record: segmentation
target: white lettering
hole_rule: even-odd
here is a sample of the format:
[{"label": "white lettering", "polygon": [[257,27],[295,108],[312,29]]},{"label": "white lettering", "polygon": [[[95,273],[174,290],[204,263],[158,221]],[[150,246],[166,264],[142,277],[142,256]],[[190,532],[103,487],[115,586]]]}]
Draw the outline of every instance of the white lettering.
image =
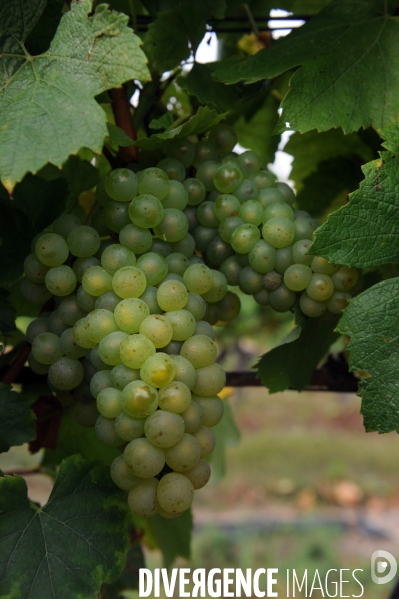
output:
[{"label": "white lettering", "polygon": [[278,569],[274,568],[268,568],[267,571],[267,597],[278,597],[278,593],[273,591],[273,587],[276,583],[277,585],[277,579],[272,577],[274,573],[278,573]]},{"label": "white lettering", "polygon": [[175,568],[172,569],[170,583],[169,582],[168,577],[168,573],[167,569],[163,568],[162,568],[161,572],[162,574],[162,578],[163,584],[165,591],[165,595],[168,597],[173,597],[177,578],[177,569]]},{"label": "white lettering", "polygon": [[361,569],[356,569],[352,572],[352,576],[356,581],[358,583],[362,590],[360,595],[352,595],[352,597],[359,597],[363,596],[364,591],[364,587],[363,586],[360,582],[356,577],[354,573],[358,571],[364,571]]},{"label": "white lettering", "polygon": [[194,586],[192,592],[192,597],[198,597],[198,591],[200,588],[200,597],[205,597],[206,591],[206,573],[205,569],[195,569],[193,572],[193,580]]},{"label": "white lettering", "polygon": [[229,591],[229,586],[233,584],[234,580],[228,576],[235,573],[233,568],[224,568],[223,571],[223,596],[226,597],[234,597],[234,593],[233,591]]},{"label": "white lettering", "polygon": [[293,569],[293,597],[295,597],[295,581],[299,591],[301,592],[302,590],[303,585],[305,585],[305,597],[307,597],[307,568],[305,571],[302,581],[301,585],[299,585],[299,582],[296,573],[295,569]]},{"label": "white lettering", "polygon": [[348,595],[343,595],[343,591],[342,586],[343,583],[347,583],[350,581],[343,580],[342,577],[342,572],[345,571],[349,571],[349,569],[340,569],[340,597],[351,597]]},{"label": "white lettering", "polygon": [[158,568],[157,567],[154,571],[154,597],[160,597],[160,569]]},{"label": "white lettering", "polygon": [[208,594],[212,597],[217,597],[215,598],[221,597],[221,581],[219,580],[214,581],[214,578],[215,574],[220,574],[221,570],[217,568],[216,568],[209,570],[208,578],[208,582],[207,586],[208,590]]},{"label": "white lettering", "polygon": [[[152,582],[153,578],[150,570],[145,568],[139,568],[139,597],[147,597],[151,594],[152,590]],[[147,587],[145,591],[145,582],[147,582]]]},{"label": "white lettering", "polygon": [[245,597],[251,597],[252,593],[252,582],[251,569],[247,568],[246,571],[246,579],[241,569],[236,569],[236,597],[241,597],[241,588],[243,591]]},{"label": "white lettering", "polygon": [[325,581],[326,593],[328,597],[337,597],[338,591],[338,583],[336,582],[334,582],[330,583],[334,586],[335,584],[335,594],[333,595],[329,594],[329,586],[328,577],[330,572],[332,571],[337,572],[337,570],[335,569],[332,569],[328,570],[325,577]]},{"label": "white lettering", "polygon": [[[310,593],[309,597],[311,597],[313,593],[314,590],[321,590],[322,595],[324,598],[324,592],[320,578],[319,574],[317,569],[316,569],[311,589],[310,588]],[[320,586],[319,587],[315,586],[316,579],[316,577],[318,581]]]},{"label": "white lettering", "polygon": [[260,591],[259,586],[259,578],[261,574],[265,574],[266,570],[262,568],[256,570],[253,579],[253,591],[256,597],[262,597],[266,596],[264,591]]},{"label": "white lettering", "polygon": [[191,569],[187,568],[180,568],[179,571],[179,591],[180,597],[190,597],[191,595],[189,591],[185,591],[185,587],[190,583],[189,579],[185,577],[185,574],[189,574]]}]

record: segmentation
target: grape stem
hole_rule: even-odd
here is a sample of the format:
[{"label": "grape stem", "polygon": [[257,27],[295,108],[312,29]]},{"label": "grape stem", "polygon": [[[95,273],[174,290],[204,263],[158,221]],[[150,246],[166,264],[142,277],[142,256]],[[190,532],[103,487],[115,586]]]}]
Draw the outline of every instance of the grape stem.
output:
[{"label": "grape stem", "polygon": [[1,380],[2,383],[7,384],[12,384],[15,380],[22,369],[27,359],[30,352],[31,348],[30,344],[24,343],[15,359],[12,362],[9,368]]},{"label": "grape stem", "polygon": [[[110,89],[109,94],[111,99],[116,125],[120,127],[131,140],[135,141],[137,137],[133,124],[130,111],[130,103],[127,94],[126,89],[123,85],[121,88]],[[122,162],[126,163],[133,162],[137,162],[138,158],[138,148],[135,146],[119,147],[119,155]]]}]

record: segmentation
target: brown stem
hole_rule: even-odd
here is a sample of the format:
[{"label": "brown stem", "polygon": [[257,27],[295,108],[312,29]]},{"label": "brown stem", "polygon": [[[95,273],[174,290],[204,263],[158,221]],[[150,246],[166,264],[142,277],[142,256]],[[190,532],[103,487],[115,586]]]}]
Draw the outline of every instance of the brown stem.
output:
[{"label": "brown stem", "polygon": [[[125,86],[120,87],[122,88],[116,88],[109,91],[111,99],[116,125],[120,127],[127,135],[131,140],[136,141],[137,137],[133,124],[130,111],[130,105]],[[132,162],[136,162],[138,158],[138,148],[135,146],[119,147],[119,154],[122,161],[126,163]]]},{"label": "brown stem", "polygon": [[11,364],[9,368],[3,377],[1,382],[5,384],[12,384],[22,369],[27,359],[30,352],[31,348],[30,344],[25,343],[16,357]]}]

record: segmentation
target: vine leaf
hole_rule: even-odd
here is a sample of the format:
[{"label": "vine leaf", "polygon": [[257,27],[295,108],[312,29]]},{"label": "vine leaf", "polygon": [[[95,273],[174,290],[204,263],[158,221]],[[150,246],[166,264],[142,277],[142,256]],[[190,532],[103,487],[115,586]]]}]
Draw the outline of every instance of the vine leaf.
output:
[{"label": "vine leaf", "polygon": [[46,505],[40,508],[28,500],[26,481],[21,476],[6,476],[0,479],[0,531],[0,552],[3,558],[0,567],[0,596],[25,597],[32,599],[97,599],[102,582],[111,582],[120,574],[125,564],[128,547],[128,519],[124,494],[115,487],[106,468],[93,461],[86,461],[80,456],[74,456],[62,462],[50,497]]},{"label": "vine leaf", "polygon": [[359,382],[359,394],[362,398],[362,412],[366,431],[377,431],[382,434],[395,430],[399,433],[399,386],[397,374],[399,366],[399,337],[397,333],[397,309],[399,293],[399,279],[395,278],[380,282],[351,300],[338,325],[338,329],[340,333],[350,336],[350,341],[348,347],[350,353],[349,366],[352,371],[366,371],[372,376]]},{"label": "vine leaf", "polygon": [[328,351],[329,347],[337,340],[338,335],[334,330],[339,318],[338,316],[329,313],[317,318],[308,318],[297,309],[296,316],[296,325],[279,345],[262,356],[256,367],[258,377],[271,393],[282,391],[292,387],[301,391],[310,383],[313,371]]},{"label": "vine leaf", "polygon": [[0,171],[5,186],[10,192],[27,171],[35,172],[48,162],[60,166],[70,154],[76,153],[82,147],[86,147],[99,154],[107,134],[106,114],[93,97],[108,89],[120,86],[123,82],[132,79],[146,81],[150,78],[144,54],[140,48],[140,40],[127,25],[128,19],[126,15],[111,11],[103,4],[97,6],[92,16],[87,16],[91,9],[91,0],[72,0],[71,9],[62,16],[59,26],[47,52],[38,56],[29,55],[24,44],[30,32],[38,21],[45,7],[45,0],[16,0],[12,3],[0,1],[0,45],[3,49],[2,59],[3,63],[0,73],[0,109],[7,117],[0,130]]},{"label": "vine leaf", "polygon": [[189,73],[178,77],[177,84],[189,94],[196,97],[201,103],[213,106],[217,109],[222,111],[231,109],[239,98],[239,94],[234,88],[228,87],[219,81],[214,80],[212,76],[212,67],[208,64],[203,64],[195,62]]},{"label": "vine leaf", "polygon": [[168,569],[172,565],[176,557],[181,557],[189,559],[191,554],[190,549],[191,535],[193,527],[193,522],[191,510],[187,509],[182,515],[175,519],[166,519],[161,516],[157,515],[148,520],[148,526],[151,532],[163,554],[165,565]]},{"label": "vine leaf", "polygon": [[12,386],[0,383],[0,452],[8,451],[9,447],[20,445],[34,439],[36,435],[35,416],[30,408],[31,402],[31,398],[27,397],[23,394],[12,391]]},{"label": "vine leaf", "polygon": [[212,468],[210,484],[215,484],[220,481],[225,474],[226,470],[226,451],[229,446],[236,446],[240,440],[240,433],[235,422],[234,417],[227,400],[224,400],[224,414],[222,419],[213,429],[216,439],[216,446],[214,452],[208,457]]},{"label": "vine leaf", "polygon": [[131,545],[127,555],[127,561],[126,566],[121,575],[117,580],[110,584],[104,584],[102,590],[101,599],[114,599],[124,594],[123,591],[139,589],[139,570],[146,567],[145,566],[143,551],[139,541],[140,535],[133,527],[130,532],[130,539]]},{"label": "vine leaf", "polygon": [[327,221],[321,228],[317,229],[315,240],[311,247],[312,253],[325,257],[338,264],[345,264],[356,267],[372,267],[388,263],[397,263],[399,259],[399,198],[396,191],[399,185],[399,177],[398,162],[395,155],[389,152],[382,152],[380,159],[372,161],[363,167],[365,178],[360,185],[359,189],[351,195],[349,204],[330,215]]},{"label": "vine leaf", "polygon": [[244,79],[251,82],[266,78],[273,78],[285,71],[301,65],[291,80],[291,89],[282,103],[283,110],[276,132],[292,129],[302,132],[316,128],[321,131],[340,126],[346,132],[356,131],[360,128],[372,126],[379,128],[397,116],[399,109],[399,97],[397,93],[399,82],[399,19],[394,17],[395,2],[380,0],[334,0],[307,23],[276,43],[270,48],[250,57],[222,61],[215,67],[214,76],[227,83],[232,84]]}]

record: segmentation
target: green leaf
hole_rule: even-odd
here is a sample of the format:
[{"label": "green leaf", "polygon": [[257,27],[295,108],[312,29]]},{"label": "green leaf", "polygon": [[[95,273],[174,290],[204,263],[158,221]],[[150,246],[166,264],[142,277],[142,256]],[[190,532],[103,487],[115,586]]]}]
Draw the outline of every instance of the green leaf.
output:
[{"label": "green leaf", "polygon": [[362,398],[362,411],[366,431],[377,431],[381,434],[395,430],[399,433],[399,380],[397,375],[399,368],[399,338],[397,332],[397,300],[399,293],[399,279],[395,278],[378,283],[351,300],[350,304],[345,310],[338,326],[339,332],[351,337],[348,347],[350,353],[349,366],[352,371],[366,371],[372,376],[359,382],[359,394]]},{"label": "green leaf", "polygon": [[158,118],[154,118],[150,121],[149,126],[150,129],[155,130],[165,130],[169,128],[173,125],[173,113],[171,112],[167,112]]},{"label": "green leaf", "polygon": [[53,450],[46,450],[44,461],[45,464],[56,464],[61,462],[65,458],[77,453],[81,454],[85,459],[93,459],[101,461],[107,465],[111,465],[114,459],[122,453],[118,448],[105,445],[99,440],[93,427],[84,427],[78,424],[71,413],[68,409],[63,415],[60,428],[58,433],[57,448]]},{"label": "green leaf", "polygon": [[263,355],[257,365],[257,376],[268,389],[271,394],[291,388],[301,391],[310,383],[313,371],[328,351],[329,347],[335,342],[338,336],[334,329],[338,321],[338,316],[327,313],[318,318],[307,318],[298,310],[296,319],[298,323],[278,346]]},{"label": "green leaf", "polygon": [[63,165],[61,173],[58,173],[68,181],[69,187],[73,195],[77,198],[81,192],[91,189],[98,183],[100,176],[98,171],[89,161],[81,159],[79,156],[75,156],[71,155]]},{"label": "green leaf", "polygon": [[196,97],[199,102],[212,106],[221,111],[228,110],[232,108],[240,96],[234,88],[228,87],[219,81],[215,81],[212,76],[212,67],[208,64],[203,64],[195,62],[194,65],[188,74],[181,76],[177,79],[177,84],[189,94]]},{"label": "green leaf", "polygon": [[0,333],[4,333],[9,332],[15,330],[15,319],[16,315],[14,307],[10,304],[9,299],[9,291],[0,288]]},{"label": "green leaf", "polygon": [[391,151],[397,155],[399,152],[399,121],[395,120],[388,124],[379,131],[380,135],[386,140],[382,144],[385,148]]},{"label": "green leaf", "polygon": [[211,484],[215,484],[221,480],[225,473],[226,469],[226,455],[227,447],[238,445],[240,438],[240,434],[238,430],[231,410],[227,400],[224,400],[224,414],[221,422],[212,429],[216,437],[216,446],[214,452],[209,456],[208,460],[212,468],[211,478],[210,480]]},{"label": "green leaf", "polygon": [[11,386],[0,382],[0,452],[7,451],[10,447],[22,444],[35,439],[36,434],[35,417],[30,408],[31,398],[27,397],[22,394],[11,390]]},{"label": "green leaf", "polygon": [[228,113],[219,114],[214,110],[207,107],[200,107],[195,115],[188,119],[187,122],[162,133],[155,134],[147,138],[141,138],[136,141],[135,145],[142,149],[149,150],[157,149],[165,146],[165,142],[175,138],[179,139],[184,138],[190,135],[198,134],[206,132],[226,117]]},{"label": "green leaf", "polygon": [[62,462],[50,497],[45,507],[39,508],[28,499],[26,482],[21,476],[6,476],[0,479],[0,516],[1,520],[0,553],[4,558],[0,567],[0,596],[5,597],[39,599],[98,599],[101,583],[114,581],[124,567],[128,545],[127,531],[128,523],[125,496],[113,483],[106,468],[93,461],[86,461],[80,456],[74,456]]},{"label": "green leaf", "polygon": [[148,526],[163,554],[165,566],[169,568],[177,557],[181,557],[189,559],[191,554],[190,545],[193,526],[192,514],[190,508],[177,518],[173,519],[166,519],[161,516],[157,515],[148,520]]},{"label": "green leaf", "polygon": [[399,171],[396,156],[388,152],[382,152],[380,160],[375,160],[367,164],[363,168],[365,179],[361,184],[359,190],[351,194],[349,204],[330,215],[326,223],[317,230],[311,249],[312,253],[325,257],[338,264],[345,264],[356,267],[371,267],[387,263],[395,263],[399,261],[399,198],[396,192],[399,184]]},{"label": "green leaf", "polygon": [[[120,577],[114,582],[103,586],[101,595],[102,599],[115,599],[121,595],[124,591],[138,589],[139,581],[139,572],[140,568],[145,568],[144,556],[142,548],[138,541],[134,541],[131,545],[127,555],[127,563]],[[130,538],[134,537],[135,533],[134,529],[130,531]]]},{"label": "green leaf", "polygon": [[65,180],[61,178],[50,181],[45,181],[39,177],[28,174],[15,188],[12,200],[4,188],[0,185],[0,205],[2,212],[2,217],[0,221],[0,261],[2,266],[0,276],[0,284],[9,286],[19,278],[23,271],[23,263],[25,258],[30,252],[30,247],[33,237],[51,224],[64,210],[68,191],[68,186]]},{"label": "green leaf", "polygon": [[108,134],[111,140],[115,144],[120,147],[125,147],[133,145],[133,140],[119,127],[111,123],[107,123]]},{"label": "green leaf", "polygon": [[180,15],[174,11],[159,12],[157,19],[150,24],[145,38],[144,49],[152,64],[160,73],[174,68],[179,65],[181,61],[187,59],[190,55],[190,50],[188,44],[188,40]]},{"label": "green leaf", "polygon": [[110,12],[104,4],[99,5],[92,16],[87,16],[91,9],[91,0],[72,0],[71,9],[63,15],[55,36],[47,53],[32,58],[24,48],[24,42],[44,9],[44,2],[40,0],[16,0],[12,3],[13,11],[7,2],[0,4],[0,44],[6,51],[3,55],[3,69],[0,78],[0,109],[7,117],[0,130],[0,170],[5,187],[10,191],[27,171],[35,172],[48,162],[60,166],[68,157],[84,146],[99,154],[107,134],[105,113],[95,100],[95,96],[108,89],[119,86],[128,79],[150,80],[144,53],[140,48],[140,40],[127,25],[128,16],[114,12]]},{"label": "green leaf", "polygon": [[303,65],[291,78],[291,89],[282,103],[283,112],[276,130],[280,133],[288,128],[303,132],[316,128],[321,131],[340,126],[346,132],[355,131],[362,127],[373,126],[378,129],[397,116],[399,109],[399,97],[397,93],[399,82],[399,19],[393,17],[394,2],[389,2],[389,9],[385,0],[334,0],[303,26],[275,43],[268,49],[248,58],[222,61],[215,70],[215,76],[224,82],[234,83],[244,79],[250,82],[266,78],[272,78],[299,65]]}]

